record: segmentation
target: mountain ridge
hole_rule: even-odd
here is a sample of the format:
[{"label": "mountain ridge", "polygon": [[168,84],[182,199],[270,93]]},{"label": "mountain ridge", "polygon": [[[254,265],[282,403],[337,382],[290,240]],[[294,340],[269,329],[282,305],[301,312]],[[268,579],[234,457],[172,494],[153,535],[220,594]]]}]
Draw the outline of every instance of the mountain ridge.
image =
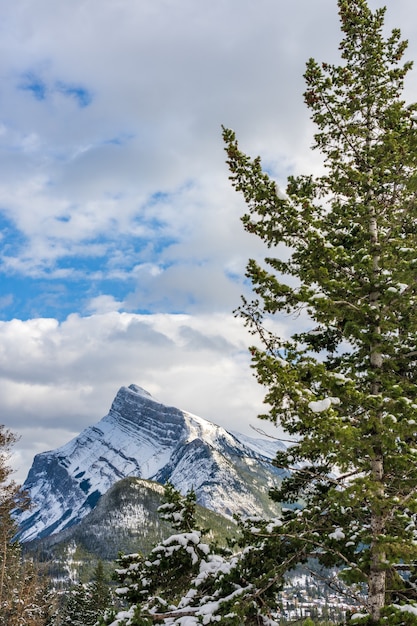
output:
[{"label": "mountain ridge", "polygon": [[[141,387],[133,385],[120,388],[107,415],[59,449],[37,454],[23,487],[31,498],[33,508],[18,515],[19,539],[25,541],[46,537],[78,523],[95,507],[100,498],[115,483],[125,477],[132,476],[164,483],[168,480],[183,494],[193,487],[200,505],[230,518],[235,514],[252,515],[276,512],[276,505],[268,500],[267,492],[282,476],[282,472],[271,465],[274,447],[266,440],[263,453],[262,440],[232,433],[202,418],[182,410],[160,403]],[[282,444],[276,442],[276,450],[284,448]]]}]

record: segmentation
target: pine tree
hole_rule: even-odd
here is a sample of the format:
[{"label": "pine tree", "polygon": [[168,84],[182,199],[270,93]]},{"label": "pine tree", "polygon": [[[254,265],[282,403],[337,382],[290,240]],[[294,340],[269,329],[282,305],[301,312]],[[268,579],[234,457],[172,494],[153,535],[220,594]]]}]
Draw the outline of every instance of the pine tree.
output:
[{"label": "pine tree", "polygon": [[94,612],[96,620],[103,612],[107,608],[112,604],[112,594],[111,594],[109,581],[104,570],[103,562],[99,560],[93,574],[93,578],[88,587],[91,600],[90,603],[90,607]]},{"label": "pine tree", "polygon": [[[196,527],[195,516],[196,497],[193,491],[182,497],[168,482],[165,489],[164,504],[158,509],[161,517],[170,522],[176,532],[152,550],[146,559],[140,554],[136,554],[121,556],[118,561],[117,577],[122,586],[115,592],[127,602],[130,610],[120,612],[116,620],[116,624],[125,624],[127,616],[132,626],[141,626],[154,623],[152,615],[158,616],[156,620],[162,622],[164,613],[175,614],[176,609],[181,608],[181,601],[198,569],[199,564],[209,551],[208,545],[201,543],[201,531]],[[110,622],[114,621],[112,615]]]},{"label": "pine tree", "polygon": [[[183,496],[168,484],[165,493],[165,502],[160,508],[161,517],[171,523],[175,532],[152,550],[146,558],[139,554],[126,555],[119,558],[116,573],[120,586],[116,592],[125,602],[127,608],[117,613],[111,612],[99,623],[114,626],[148,626],[154,623],[192,626],[200,624],[221,623],[228,626],[255,625],[279,626],[271,617],[277,605],[277,593],[281,589],[282,575],[277,576],[275,569],[277,551],[281,549],[275,536],[266,532],[266,522],[256,519],[240,521],[239,551],[234,552],[201,542],[204,531],[198,528],[195,518],[195,492]],[[266,534],[266,541],[261,535]]]},{"label": "pine tree", "polygon": [[112,595],[110,589],[110,581],[106,578],[102,561],[99,561],[94,571],[92,580],[88,583],[83,583],[79,582],[66,592],[62,605],[58,612],[58,624],[64,626],[94,626],[97,622],[107,610],[111,611],[112,601]]},{"label": "pine tree", "polygon": [[[325,566],[337,566],[370,624],[379,624],[385,614],[397,612],[402,623],[417,623],[415,584],[417,489],[417,404],[416,397],[417,349],[417,159],[416,104],[406,105],[402,95],[404,80],[413,64],[403,60],[407,45],[397,28],[384,37],[384,8],[371,11],[366,0],[338,0],[342,34],[340,65],[307,61],[305,100],[317,129],[314,146],[323,156],[324,173],[320,176],[304,175],[289,177],[286,194],[279,191],[274,181],[262,170],[260,158],[251,159],[239,150],[234,132],[223,129],[232,183],[243,194],[249,210],[242,220],[247,231],[258,235],[277,256],[269,255],[263,264],[250,260],[246,269],[256,294],[254,302],[244,300],[239,312],[261,343],[251,349],[257,379],[267,388],[265,400],[271,409],[263,417],[281,425],[295,440],[287,452],[279,454],[275,463],[292,472],[273,496],[281,501],[304,504],[288,513],[279,532],[289,554],[297,554],[300,561],[313,553]],[[269,322],[282,313],[299,322],[299,331],[288,338],[275,335]],[[411,564],[406,573],[402,564]]]},{"label": "pine tree", "polygon": [[75,585],[65,593],[65,599],[63,607],[59,611],[59,623],[66,626],[94,626],[97,619],[90,609],[89,597],[85,584],[79,583]]},{"label": "pine tree", "polygon": [[16,441],[16,436],[0,424],[0,626],[45,626],[49,619],[49,610],[52,600],[48,594],[45,583],[42,579],[36,566],[31,560],[23,558],[20,544],[15,539],[17,527],[12,514],[14,509],[26,507],[28,503],[25,495],[21,493],[18,486],[10,479],[12,471],[9,465],[9,456],[11,448]]},{"label": "pine tree", "polygon": [[16,438],[10,431],[6,430],[4,426],[0,426],[0,614],[8,612],[8,605],[10,601],[12,573],[11,570],[19,561],[20,555],[17,544],[12,541],[16,531],[11,515],[12,510],[16,507],[16,498],[18,494],[18,486],[10,480],[11,471],[8,462],[9,454],[11,446],[15,443]]}]

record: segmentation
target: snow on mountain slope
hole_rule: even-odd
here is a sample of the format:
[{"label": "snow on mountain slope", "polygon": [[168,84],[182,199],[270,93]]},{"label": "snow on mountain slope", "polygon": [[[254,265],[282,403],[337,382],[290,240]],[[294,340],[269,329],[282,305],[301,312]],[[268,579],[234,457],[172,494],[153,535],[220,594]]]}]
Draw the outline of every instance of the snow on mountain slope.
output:
[{"label": "snow on mountain slope", "polygon": [[244,445],[248,447],[255,452],[260,455],[271,459],[275,458],[277,450],[284,450],[285,446],[276,439],[270,437],[267,439],[250,437],[246,435],[232,431],[232,434]]},{"label": "snow on mountain slope", "polygon": [[192,488],[196,491],[198,503],[227,516],[237,513],[248,514],[261,514],[272,505],[265,496],[268,490],[280,477],[280,472],[269,463],[273,453],[270,441],[257,440],[231,433],[197,416],[160,403],[147,392],[136,385],[120,389],[107,415],[95,425],[87,428],[78,436],[61,448],[37,455],[23,487],[28,491],[32,501],[32,508],[18,517],[20,539],[24,541],[47,536],[78,523],[97,503],[100,497],[117,481],[128,476],[135,476],[164,483],[169,480],[183,493]]}]

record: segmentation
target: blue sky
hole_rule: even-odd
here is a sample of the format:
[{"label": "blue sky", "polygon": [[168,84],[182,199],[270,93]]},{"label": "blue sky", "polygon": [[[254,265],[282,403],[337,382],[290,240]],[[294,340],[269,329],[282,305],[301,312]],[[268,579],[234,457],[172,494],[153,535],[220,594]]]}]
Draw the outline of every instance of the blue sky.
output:
[{"label": "blue sky", "polygon": [[[245,205],[230,187],[221,137],[221,124],[236,129],[242,148],[252,155],[261,154],[268,170],[283,187],[289,173],[319,171],[318,156],[310,151],[313,130],[302,98],[305,61],[311,56],[328,61],[336,59],[339,34],[335,0],[258,0],[176,0],[74,0],[70,3],[45,0],[2,3],[0,11],[0,408],[3,422],[21,436],[13,460],[19,481],[24,479],[35,453],[59,446],[105,414],[120,385],[139,384],[164,402],[184,408],[232,429],[251,432],[264,397],[250,370],[247,347],[251,340],[232,312],[249,288],[244,277],[247,258],[263,256],[263,245],[242,231],[240,220]],[[389,27],[399,26],[410,40],[410,58],[417,58],[417,11],[414,0],[396,0],[386,16]],[[290,332],[296,321],[282,318],[276,322],[281,333]],[[408,96],[417,99],[416,80],[408,85]]]}]

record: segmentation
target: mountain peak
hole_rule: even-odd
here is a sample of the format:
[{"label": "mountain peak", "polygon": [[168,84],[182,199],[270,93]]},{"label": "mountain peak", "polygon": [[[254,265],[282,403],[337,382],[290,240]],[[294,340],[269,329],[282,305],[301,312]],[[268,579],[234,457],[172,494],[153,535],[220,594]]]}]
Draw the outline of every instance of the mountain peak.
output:
[{"label": "mountain peak", "polygon": [[265,493],[280,477],[280,471],[271,466],[271,445],[268,441],[263,454],[262,440],[254,440],[226,430],[200,417],[160,403],[141,387],[132,384],[119,390],[107,415],[95,425],[87,428],[71,441],[56,450],[37,455],[23,487],[28,491],[32,501],[32,508],[19,516],[20,539],[24,541],[47,536],[76,524],[95,507],[100,497],[115,483],[125,477],[132,476],[164,482],[168,480],[183,493],[194,488],[199,503],[217,512],[231,517],[234,513],[257,514],[264,512]]},{"label": "mountain peak", "polygon": [[[130,384],[127,389],[138,395],[155,400],[151,394],[147,391],[141,387],[135,384]],[[120,388],[125,390],[125,387]]]}]

